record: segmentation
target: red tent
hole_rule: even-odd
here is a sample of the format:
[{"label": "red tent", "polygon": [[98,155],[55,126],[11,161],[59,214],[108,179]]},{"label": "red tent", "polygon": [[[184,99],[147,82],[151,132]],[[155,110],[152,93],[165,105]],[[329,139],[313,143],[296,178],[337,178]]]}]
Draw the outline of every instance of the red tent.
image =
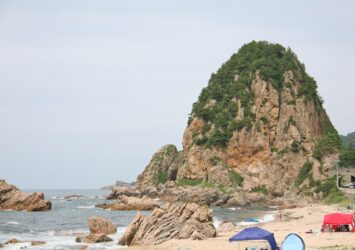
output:
[{"label": "red tent", "polygon": [[322,229],[324,230],[326,226],[327,225],[331,226],[331,230],[332,228],[333,230],[343,225],[350,225],[353,232],[355,229],[355,224],[354,219],[352,214],[333,213],[332,214],[328,214],[324,216]]}]

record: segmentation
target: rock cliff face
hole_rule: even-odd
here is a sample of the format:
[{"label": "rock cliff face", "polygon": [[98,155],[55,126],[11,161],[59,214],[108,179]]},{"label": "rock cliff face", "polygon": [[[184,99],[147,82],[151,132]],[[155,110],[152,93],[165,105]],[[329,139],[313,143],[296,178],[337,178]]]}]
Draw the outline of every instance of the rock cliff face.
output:
[{"label": "rock cliff face", "polygon": [[46,211],[51,209],[51,202],[47,200],[44,200],[44,193],[36,193],[28,194],[21,191],[15,186],[7,183],[3,180],[0,180],[0,210],[4,210],[9,209],[19,211],[25,210],[28,211]]},{"label": "rock cliff face", "polygon": [[304,65],[300,63],[294,53],[278,44],[272,44],[265,42],[252,42],[244,46],[225,63],[216,73],[212,75],[207,87],[203,89],[201,94],[193,107],[188,124],[183,136],[183,152],[177,152],[175,146],[169,145],[158,151],[137,181],[137,188],[141,190],[171,180],[184,184],[200,183],[210,187],[231,188],[257,200],[263,196],[278,197],[287,197],[299,194],[302,188],[312,186],[315,181],[327,178],[327,171],[335,166],[340,145],[339,137],[322,106],[322,99],[318,96],[316,81],[306,73]]}]

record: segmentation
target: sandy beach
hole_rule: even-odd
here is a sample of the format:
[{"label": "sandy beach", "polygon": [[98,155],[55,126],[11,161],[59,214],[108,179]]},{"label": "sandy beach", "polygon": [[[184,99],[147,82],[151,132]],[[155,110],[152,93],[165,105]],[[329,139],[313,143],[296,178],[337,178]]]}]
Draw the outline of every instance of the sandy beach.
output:
[{"label": "sandy beach", "polygon": [[[262,224],[258,224],[258,226],[271,232],[274,232],[276,240],[279,246],[285,237],[290,233],[294,233],[298,234],[304,239],[307,250],[320,249],[328,249],[355,250],[355,233],[322,233],[320,231],[324,214],[337,212],[352,213],[355,211],[335,206],[317,205],[311,205],[306,207],[291,209],[286,209],[281,211],[281,221],[279,213],[277,214],[274,221]],[[251,246],[266,247],[268,243],[253,241],[237,243],[238,242],[230,243],[227,239],[232,236],[244,228],[246,227],[238,226],[234,232],[231,232],[220,234],[215,238],[200,241],[186,240],[171,240],[157,246],[131,247],[127,249],[136,250],[146,249],[169,250],[202,250],[213,249],[217,250],[236,249],[244,249]],[[314,232],[311,234],[305,233],[311,229]]]}]

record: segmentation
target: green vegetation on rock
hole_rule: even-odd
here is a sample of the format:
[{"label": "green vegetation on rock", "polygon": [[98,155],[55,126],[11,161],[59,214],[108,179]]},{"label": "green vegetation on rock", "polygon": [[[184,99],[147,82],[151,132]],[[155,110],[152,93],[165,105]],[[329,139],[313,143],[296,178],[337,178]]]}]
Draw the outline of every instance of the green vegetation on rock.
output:
[{"label": "green vegetation on rock", "polygon": [[[225,63],[221,67],[216,73],[212,74],[207,87],[202,90],[197,102],[194,103],[189,122],[195,117],[201,118],[206,124],[199,134],[194,135],[194,144],[209,147],[226,147],[234,131],[252,128],[256,120],[255,114],[251,110],[254,99],[254,94],[251,88],[252,82],[258,71],[261,78],[273,86],[276,90],[281,91],[284,86],[284,76],[285,72],[290,70],[294,72],[294,76],[302,85],[298,96],[305,96],[310,100],[320,102],[317,91],[317,85],[313,78],[306,73],[304,65],[299,62],[296,55],[289,49],[285,48],[279,44],[275,44],[262,41],[258,42],[254,41],[245,45]],[[236,120],[239,106],[238,102],[243,110],[244,115],[241,120]],[[269,121],[263,116],[260,120],[265,124]]]},{"label": "green vegetation on rock", "polygon": [[294,139],[291,145],[291,151],[295,153],[298,153],[299,151],[299,145],[297,141],[295,140]]},{"label": "green vegetation on rock", "polygon": [[260,186],[259,186],[252,188],[251,192],[261,193],[265,195],[268,195],[269,191],[268,190],[265,186],[266,185],[262,185]]},{"label": "green vegetation on rock", "polygon": [[350,141],[347,147],[344,147],[339,157],[339,166],[342,167],[354,167],[355,169],[355,148],[353,147],[353,143]]},{"label": "green vegetation on rock", "polygon": [[300,170],[300,171],[296,179],[295,184],[296,186],[300,186],[310,175],[312,175],[311,171],[312,169],[313,163],[306,161],[303,166]]},{"label": "green vegetation on rock", "polygon": [[336,153],[336,152],[341,150],[342,146],[342,144],[339,136],[335,129],[333,132],[328,133],[320,139],[317,143],[313,152],[313,157],[317,159],[317,160],[321,160],[322,159],[324,155],[329,154]]},{"label": "green vegetation on rock", "polygon": [[193,179],[181,178],[183,179],[179,179],[176,181],[177,185],[184,186],[197,186],[202,184],[203,182],[203,180],[201,179]]},{"label": "green vegetation on rock", "polygon": [[158,177],[158,183],[162,183],[163,184],[167,182],[168,178],[168,174],[166,172],[162,171],[160,171]]},{"label": "green vegetation on rock", "polygon": [[343,143],[344,148],[345,147],[348,147],[349,143],[351,143],[353,148],[355,148],[355,132],[351,132],[353,133],[350,133],[345,136],[340,136]]},{"label": "green vegetation on rock", "polygon": [[233,170],[229,170],[229,175],[230,179],[233,184],[241,187],[243,186],[244,178],[239,174]]},{"label": "green vegetation on rock", "polygon": [[316,187],[315,192],[318,193],[322,192],[323,196],[322,198],[324,199],[327,204],[333,204],[342,202],[345,198],[343,194],[339,189],[336,184],[336,178],[335,176],[326,179],[322,181],[317,181],[316,183]]}]

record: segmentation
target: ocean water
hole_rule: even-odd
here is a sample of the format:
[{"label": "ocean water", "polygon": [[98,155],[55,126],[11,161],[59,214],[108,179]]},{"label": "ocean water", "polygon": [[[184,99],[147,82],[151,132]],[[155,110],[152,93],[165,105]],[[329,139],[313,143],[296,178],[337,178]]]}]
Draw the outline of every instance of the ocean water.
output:
[{"label": "ocean water", "polygon": [[[19,244],[9,244],[4,249],[24,249],[63,250],[79,249],[86,243],[75,243],[76,234],[89,233],[88,228],[87,221],[90,216],[100,216],[108,219],[118,226],[117,234],[109,236],[115,240],[107,243],[91,244],[88,249],[122,249],[122,246],[117,245],[117,241],[123,234],[127,226],[133,219],[137,211],[110,211],[94,207],[95,204],[111,202],[104,198],[111,191],[107,190],[43,190],[46,199],[50,199],[52,203],[52,210],[46,212],[4,211],[0,211],[0,244],[14,238],[24,242]],[[265,221],[272,220],[275,212],[270,208],[257,206],[247,206],[249,207],[221,208],[216,207],[212,208],[213,214],[213,220],[216,227],[218,227],[219,223],[225,220],[244,225],[250,225]],[[30,241],[37,240],[48,242],[46,245],[38,246],[30,246]],[[77,198],[69,200],[63,199],[66,195],[83,195],[83,198]],[[148,216],[151,212],[143,211],[142,214]],[[34,192],[34,190],[24,190],[27,192]],[[251,222],[249,218],[253,218]]]}]

